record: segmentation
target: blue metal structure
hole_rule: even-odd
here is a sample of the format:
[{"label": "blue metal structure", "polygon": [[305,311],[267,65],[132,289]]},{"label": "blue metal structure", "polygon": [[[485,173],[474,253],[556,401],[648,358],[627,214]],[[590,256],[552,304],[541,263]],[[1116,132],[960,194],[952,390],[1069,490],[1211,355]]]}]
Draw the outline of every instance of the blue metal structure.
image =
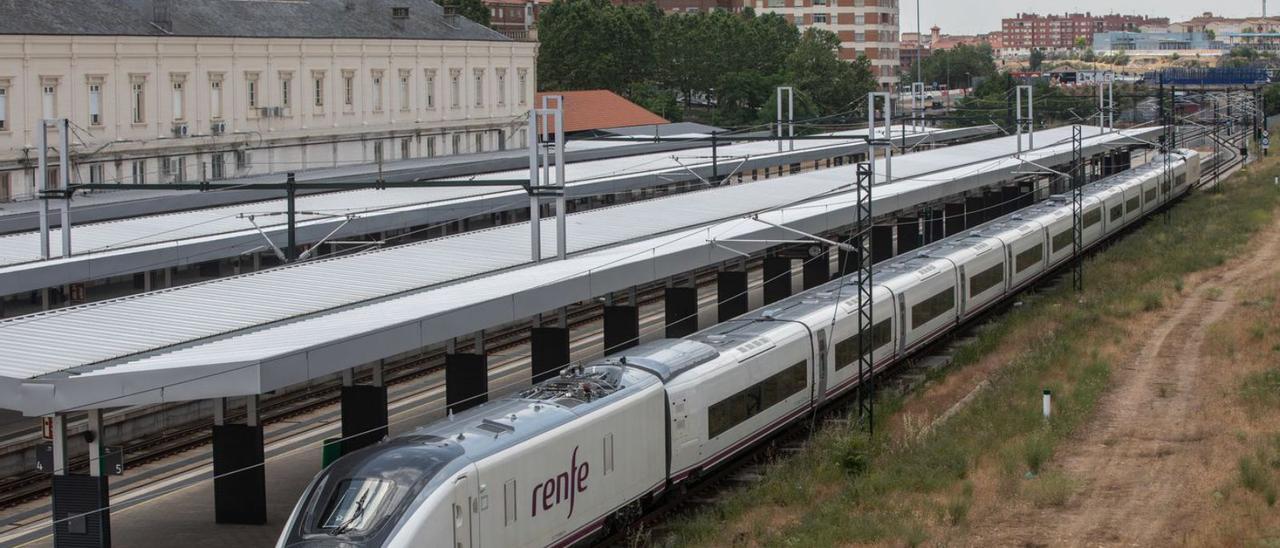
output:
[{"label": "blue metal structure", "polygon": [[1157,75],[1158,83],[1169,85],[1188,86],[1245,86],[1269,83],[1267,71],[1261,68],[1177,68],[1160,71]]}]

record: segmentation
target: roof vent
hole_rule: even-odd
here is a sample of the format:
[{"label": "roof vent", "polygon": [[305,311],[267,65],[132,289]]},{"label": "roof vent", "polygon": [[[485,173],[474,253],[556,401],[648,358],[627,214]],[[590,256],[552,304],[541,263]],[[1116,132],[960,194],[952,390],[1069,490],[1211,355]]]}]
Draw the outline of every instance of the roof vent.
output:
[{"label": "roof vent", "polygon": [[444,22],[451,26],[456,26],[459,15],[457,5],[445,5],[443,8]]},{"label": "roof vent", "polygon": [[392,7],[392,19],[409,19],[409,7]]}]

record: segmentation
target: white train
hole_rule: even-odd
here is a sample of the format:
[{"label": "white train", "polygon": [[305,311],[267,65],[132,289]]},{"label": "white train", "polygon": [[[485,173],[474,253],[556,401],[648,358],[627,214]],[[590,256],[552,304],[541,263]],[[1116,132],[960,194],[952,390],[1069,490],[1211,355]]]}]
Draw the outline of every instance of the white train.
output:
[{"label": "white train", "polygon": [[[857,385],[857,290],[846,277],[681,339],[658,340],[588,364],[569,367],[558,377],[341,458],[318,475],[295,508],[277,546],[284,547],[334,546],[447,547],[565,546],[578,543],[629,519],[665,492],[700,475]],[[1073,252],[1072,208],[1068,197],[1056,197],[875,266],[872,354],[877,371],[939,337],[1068,260]],[[1183,150],[1171,158],[1172,177],[1163,176],[1163,159],[1085,186],[1083,245],[1093,246],[1181,194],[1199,177],[1199,155]]]}]

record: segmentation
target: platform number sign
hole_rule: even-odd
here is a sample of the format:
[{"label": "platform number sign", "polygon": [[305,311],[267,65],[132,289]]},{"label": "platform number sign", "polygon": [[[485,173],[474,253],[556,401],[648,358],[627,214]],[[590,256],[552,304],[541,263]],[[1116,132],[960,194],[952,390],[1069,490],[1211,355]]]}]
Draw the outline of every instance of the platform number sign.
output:
[{"label": "platform number sign", "polygon": [[54,467],[53,444],[50,442],[41,444],[36,446],[36,463],[35,468],[37,472],[50,473],[54,473]]},{"label": "platform number sign", "polygon": [[102,452],[101,461],[102,471],[103,475],[109,475],[122,476],[125,468],[124,455],[124,448],[121,446],[109,446],[103,448]]},{"label": "platform number sign", "polygon": [[53,431],[54,429],[53,424],[54,420],[52,416],[44,416],[42,419],[42,437],[46,440],[53,440]]}]

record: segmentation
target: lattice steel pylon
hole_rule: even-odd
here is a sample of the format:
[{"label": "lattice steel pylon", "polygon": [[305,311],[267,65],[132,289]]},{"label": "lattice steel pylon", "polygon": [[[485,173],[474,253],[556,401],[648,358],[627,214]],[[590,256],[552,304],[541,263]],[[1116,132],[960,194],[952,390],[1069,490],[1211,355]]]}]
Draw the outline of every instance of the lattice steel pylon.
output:
[{"label": "lattice steel pylon", "polygon": [[[858,262],[855,277],[858,289],[857,338],[859,351],[858,362],[858,406],[859,416],[869,436],[874,434],[874,412],[875,382],[873,352],[873,309],[871,237],[872,221],[871,199],[874,180],[873,164],[868,162],[857,163],[855,197],[855,218],[852,245],[856,251],[854,259]],[[874,155],[870,161],[874,163]]]},{"label": "lattice steel pylon", "polygon": [[[1162,85],[1161,87],[1159,102],[1162,131],[1159,150],[1162,155],[1163,167],[1161,190],[1163,197],[1166,202],[1172,198],[1173,176],[1171,169],[1171,156],[1174,149],[1174,122],[1172,97],[1167,108]],[[1165,207],[1165,221],[1171,220],[1171,208]]]},{"label": "lattice steel pylon", "polygon": [[1073,286],[1076,291],[1083,291],[1083,203],[1084,169],[1082,153],[1082,129],[1080,125],[1072,125],[1072,164],[1070,182],[1072,190],[1073,240],[1073,257],[1075,262],[1073,268]]}]

